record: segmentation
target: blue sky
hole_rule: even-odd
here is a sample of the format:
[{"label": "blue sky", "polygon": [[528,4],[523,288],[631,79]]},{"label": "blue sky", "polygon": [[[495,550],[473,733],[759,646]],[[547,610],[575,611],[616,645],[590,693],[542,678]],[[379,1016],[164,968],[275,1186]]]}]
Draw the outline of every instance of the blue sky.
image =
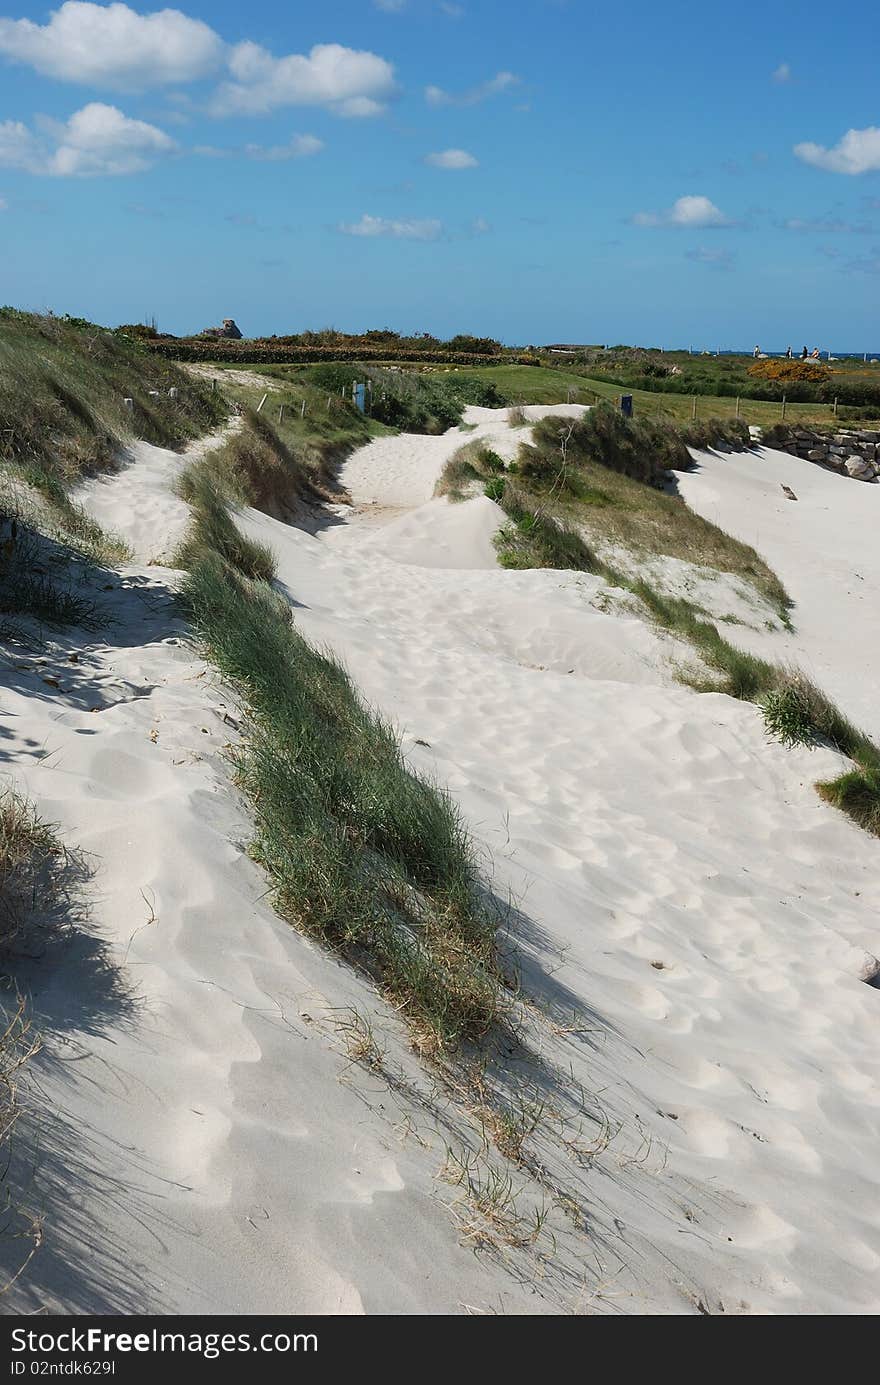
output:
[{"label": "blue sky", "polygon": [[878,6],[859,0],[833,11],[812,0],[735,8],[639,0],[609,10],[575,0],[324,0],[324,4],[184,0],[180,9],[71,2],[57,6],[0,0],[0,301],[116,322],[156,317],[162,330],[187,333],[233,315],[247,335],[327,327],[492,334],[517,344],[558,340],[655,345],[876,350],[880,345],[880,97],[877,86]]}]

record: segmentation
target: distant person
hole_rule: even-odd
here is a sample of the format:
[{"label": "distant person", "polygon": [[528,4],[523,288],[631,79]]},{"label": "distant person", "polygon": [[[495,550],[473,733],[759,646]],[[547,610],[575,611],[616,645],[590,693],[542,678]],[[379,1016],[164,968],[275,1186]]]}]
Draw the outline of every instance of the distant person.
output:
[{"label": "distant person", "polygon": [[818,348],[814,348],[811,354],[811,359],[816,359],[816,360],[820,359],[820,352]]},{"label": "distant person", "polygon": [[802,350],[801,357],[802,360],[806,360],[809,354],[808,349],[805,345]]},{"label": "distant person", "polygon": [[758,359],[761,354],[759,345],[755,345],[753,353],[753,358]]},{"label": "distant person", "polygon": [[793,355],[793,350],[790,344],[787,348],[786,355],[787,359],[792,359]]}]

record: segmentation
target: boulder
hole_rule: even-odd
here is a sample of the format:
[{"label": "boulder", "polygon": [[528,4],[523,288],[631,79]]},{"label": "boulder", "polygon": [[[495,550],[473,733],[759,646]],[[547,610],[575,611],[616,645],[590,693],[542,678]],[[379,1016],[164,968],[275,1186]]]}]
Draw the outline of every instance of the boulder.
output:
[{"label": "boulder", "polygon": [[222,325],[218,327],[210,327],[204,330],[199,334],[203,337],[210,337],[224,339],[241,340],[243,335],[233,319],[224,319]]},{"label": "boulder", "polygon": [[807,459],[813,462],[823,462],[826,458],[826,449],[822,448],[813,448],[806,453]]},{"label": "boulder", "polygon": [[846,458],[844,465],[847,473],[851,478],[867,480],[873,479],[875,474],[874,465],[858,454],[853,454]]}]

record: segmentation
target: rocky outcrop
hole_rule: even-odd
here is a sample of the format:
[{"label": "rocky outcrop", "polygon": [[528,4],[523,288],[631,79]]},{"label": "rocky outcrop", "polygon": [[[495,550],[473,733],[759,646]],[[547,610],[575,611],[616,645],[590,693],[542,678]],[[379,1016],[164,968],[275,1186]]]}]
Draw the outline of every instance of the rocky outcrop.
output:
[{"label": "rocky outcrop", "polygon": [[242,333],[233,319],[224,319],[222,325],[218,327],[210,327],[202,331],[199,335],[202,337],[210,337],[223,339],[240,340],[244,339]]},{"label": "rocky outcrop", "polygon": [[880,430],[860,429],[843,429],[833,432],[798,426],[777,425],[763,431],[762,440],[766,445],[780,449],[807,460],[835,470],[854,479],[873,481],[880,476]]}]

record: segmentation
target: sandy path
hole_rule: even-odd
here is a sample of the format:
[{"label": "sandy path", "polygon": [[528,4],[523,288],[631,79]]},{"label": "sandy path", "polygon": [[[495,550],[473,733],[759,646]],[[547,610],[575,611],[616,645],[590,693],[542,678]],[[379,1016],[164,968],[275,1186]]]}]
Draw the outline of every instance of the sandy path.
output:
[{"label": "sandy path", "polygon": [[[792,616],[797,633],[788,639],[734,631],[731,636],[750,650],[800,665],[858,723],[880,738],[880,542],[880,485],[857,482],[781,452],[763,449],[746,454],[695,453],[697,469],[679,476],[679,491],[694,510],[756,548],[777,572],[796,604]],[[784,497],[783,483],[795,491],[797,503]]]},{"label": "sandy path", "polygon": [[135,561],[149,563],[170,559],[182,538],[190,516],[188,506],[174,495],[173,488],[180,474],[190,462],[214,449],[241,424],[236,418],[225,427],[192,443],[180,453],[136,441],[121,454],[119,471],[106,473],[87,480],[73,490],[72,498],[89,512],[105,530],[125,537]]},{"label": "sandy path", "polygon": [[[35,999],[49,1038],[40,1070],[51,1160],[46,1224],[54,1233],[22,1291],[22,1306],[80,1310],[461,1312],[464,1304],[497,1311],[876,1312],[880,1306],[878,991],[861,981],[880,945],[876,845],[817,798],[811,782],[840,763],[829,751],[790,752],[767,742],[754,707],[675,686],[666,667],[670,647],[589,577],[555,572],[504,572],[486,561],[495,508],[488,502],[403,504],[410,451],[423,497],[443,440],[399,439],[377,459],[375,443],[350,459],[342,479],[398,516],[379,529],[359,515],[314,537],[248,510],[243,525],[273,547],[302,632],[342,656],[367,697],[400,724],[410,761],[450,788],[491,862],[496,887],[520,901],[512,922],[527,990],[553,1022],[540,1021],[542,1068],[509,1058],[511,1074],[559,1073],[551,1107],[605,1110],[613,1131],[606,1149],[584,1156],[596,1132],[549,1116],[539,1155],[588,1220],[586,1237],[553,1206],[554,1250],[542,1264],[462,1248],[434,1181],[448,1140],[416,1102],[347,1066],[327,1012],[352,1003],[373,1017],[395,1063],[419,1080],[394,1018],[359,980],[272,918],[262,899],[265,883],[239,847],[249,829],[219,766],[225,696],[178,638],[162,569],[129,569],[117,595],[123,620],[112,640],[83,647],[86,667],[40,698],[40,671],[5,670],[8,764],[72,843],[96,854],[91,931],[104,945],[72,944],[83,978],[71,998],[71,951],[35,969]],[[114,529],[131,519],[132,469],[117,476]],[[849,530],[829,524],[825,541],[847,551]],[[480,423],[514,447],[498,417]]]}]

